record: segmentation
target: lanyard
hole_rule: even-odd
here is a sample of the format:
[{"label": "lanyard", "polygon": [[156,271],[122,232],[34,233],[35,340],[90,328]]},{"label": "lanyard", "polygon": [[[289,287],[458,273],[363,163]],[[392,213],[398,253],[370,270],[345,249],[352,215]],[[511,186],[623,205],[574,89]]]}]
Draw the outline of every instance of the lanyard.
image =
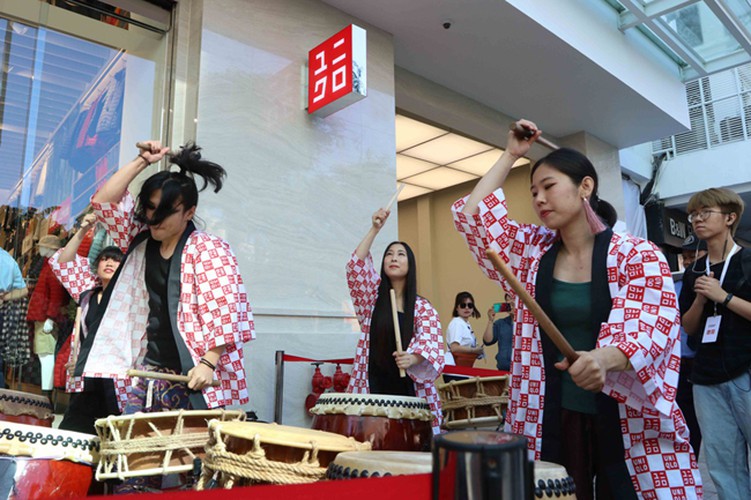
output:
[{"label": "lanyard", "polygon": [[[733,247],[725,260],[719,281],[721,287],[725,277],[728,269],[731,258],[736,252],[738,250],[740,250],[740,246],[734,243]],[[706,260],[706,275],[709,276],[710,272],[710,266],[709,255],[707,255]],[[715,301],[714,306],[714,314],[717,315],[717,304]]]}]

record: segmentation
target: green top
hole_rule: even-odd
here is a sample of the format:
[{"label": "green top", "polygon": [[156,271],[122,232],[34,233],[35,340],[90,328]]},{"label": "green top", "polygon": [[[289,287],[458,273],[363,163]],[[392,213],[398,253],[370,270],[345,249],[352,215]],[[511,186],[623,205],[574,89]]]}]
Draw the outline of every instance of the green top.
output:
[{"label": "green top", "polygon": [[[595,348],[597,336],[597,332],[592,332],[591,316],[592,312],[591,299],[591,282],[583,283],[572,283],[560,281],[554,278],[551,293],[552,319],[569,342],[575,351],[589,351]],[[597,411],[596,406],[595,393],[582,389],[574,383],[568,371],[562,373],[562,407],[568,410],[594,415]],[[559,361],[563,359],[563,355],[559,355]]]}]

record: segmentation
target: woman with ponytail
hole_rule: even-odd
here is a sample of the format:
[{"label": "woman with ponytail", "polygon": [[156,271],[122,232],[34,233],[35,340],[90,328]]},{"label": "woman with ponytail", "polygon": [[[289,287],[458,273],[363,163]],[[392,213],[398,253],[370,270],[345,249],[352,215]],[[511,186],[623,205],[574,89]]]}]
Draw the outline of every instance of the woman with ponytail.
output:
[{"label": "woman with ponytail", "polygon": [[598,197],[598,176],[592,164],[581,152],[562,148],[537,161],[531,171],[531,190],[534,208],[544,227],[510,221],[502,186],[515,160],[525,155],[541,133],[533,122],[522,120],[516,124],[533,133],[525,140],[509,131],[505,153],[467,196],[453,205],[454,222],[486,275],[513,294],[484,254],[487,249],[497,251],[578,353],[578,359],[570,365],[540,328],[527,307],[516,297],[515,328],[511,375],[511,394],[506,422],[506,430],[529,437],[530,458],[563,464],[575,481],[577,499],[604,498],[700,498],[701,480],[684,419],[675,401],[680,361],[680,319],[670,269],[662,253],[646,240],[611,231],[617,217],[614,208]]},{"label": "woman with ponytail", "polygon": [[[347,392],[384,394],[419,397],[427,401],[433,413],[433,433],[439,433],[442,419],[439,397],[433,381],[443,372],[444,354],[440,323],[437,312],[427,299],[417,295],[416,264],[414,254],[406,242],[391,242],[384,253],[379,272],[375,269],[370,251],[373,241],[391,213],[381,208],[372,217],[370,229],[351,257],[346,266],[347,280],[352,300],[361,329],[353,370]],[[395,293],[403,352],[397,352],[394,322],[390,296],[391,288]],[[400,377],[399,369],[406,371],[406,377]]]},{"label": "woman with ponytail", "polygon": [[[94,342],[77,367],[83,375],[118,378],[131,368],[188,375],[188,383],[139,379],[136,385],[120,391],[119,397],[126,401],[124,413],[159,411],[185,408],[202,409],[246,404],[249,400],[244,367],[243,344],[254,338],[252,314],[235,255],[226,241],[196,228],[193,222],[197,206],[199,192],[209,186],[218,193],[227,174],[221,166],[203,159],[199,147],[190,142],[173,155],[156,140],[138,144],[140,150],[135,159],[116,172],[91,199],[94,212],[115,242],[125,253],[125,258],[102,298],[105,311],[98,326]],[[127,190],[132,181],[148,167],[166,157],[175,170],[160,171],[145,179],[135,200]],[[221,383],[217,388],[210,385],[215,378]],[[201,181],[200,191],[195,181]]]}]

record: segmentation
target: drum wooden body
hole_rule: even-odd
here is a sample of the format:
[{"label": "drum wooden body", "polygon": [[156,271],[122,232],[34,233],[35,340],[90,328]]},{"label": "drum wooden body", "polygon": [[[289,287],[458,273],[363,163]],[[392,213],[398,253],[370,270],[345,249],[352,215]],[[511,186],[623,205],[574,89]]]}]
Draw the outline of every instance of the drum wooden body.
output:
[{"label": "drum wooden body", "polygon": [[0,421],[12,422],[47,427],[51,427],[54,419],[53,407],[49,399],[45,396],[22,392],[0,389]]},{"label": "drum wooden body", "polygon": [[0,498],[7,499],[30,500],[56,498],[78,498],[86,495],[92,482],[94,466],[98,460],[99,441],[92,435],[16,423],[2,422],[0,426]]},{"label": "drum wooden body", "polygon": [[561,465],[549,462],[541,461],[534,462],[534,497],[540,499],[548,499],[553,498],[563,500],[576,500],[574,480],[568,474],[565,468]]},{"label": "drum wooden body", "polygon": [[502,416],[508,404],[508,375],[501,376],[469,378],[465,380],[457,380],[444,384],[440,383],[436,385],[440,396],[444,418],[444,427],[448,429],[460,429],[478,427],[499,426],[502,422]]},{"label": "drum wooden body", "polygon": [[95,426],[101,443],[100,462],[96,472],[96,480],[149,476],[192,471],[194,458],[203,458],[208,437],[208,421],[212,419],[227,420],[244,420],[245,412],[238,410],[179,410],[166,412],[144,413],[109,417],[97,420]]},{"label": "drum wooden body", "polygon": [[420,451],[429,451],[433,433],[431,425],[433,417],[428,404],[423,398],[370,394],[323,393],[311,411],[314,415],[312,425],[313,429],[336,433],[352,437],[358,441],[371,443],[373,450]]},{"label": "drum wooden body", "polygon": [[210,482],[216,482],[221,486],[227,488],[257,483],[286,484],[308,483],[320,480],[325,476],[326,468],[340,452],[370,449],[370,443],[359,443],[352,438],[326,432],[282,425],[252,422],[228,422],[212,421],[209,426],[210,434],[202,477],[197,488],[202,490]]},{"label": "drum wooden body", "polygon": [[458,353],[451,353],[454,358],[456,366],[469,367],[473,367],[476,360],[477,360],[478,354],[472,353],[456,352]]},{"label": "drum wooden body", "polygon": [[397,475],[424,474],[432,472],[432,455],[428,452],[367,451],[340,453],[328,467],[326,475],[327,479],[342,479],[378,477]]}]

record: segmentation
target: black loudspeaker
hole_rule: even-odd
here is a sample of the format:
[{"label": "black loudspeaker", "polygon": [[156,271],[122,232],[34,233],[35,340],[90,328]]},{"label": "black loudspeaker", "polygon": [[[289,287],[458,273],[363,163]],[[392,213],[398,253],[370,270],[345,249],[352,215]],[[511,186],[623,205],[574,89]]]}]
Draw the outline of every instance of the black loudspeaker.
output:
[{"label": "black loudspeaker", "polygon": [[527,440],[524,436],[498,432],[465,430],[446,433],[436,437],[433,444],[433,500],[461,499],[494,500],[524,500],[533,498],[533,486],[534,472],[533,463],[528,459]]}]

